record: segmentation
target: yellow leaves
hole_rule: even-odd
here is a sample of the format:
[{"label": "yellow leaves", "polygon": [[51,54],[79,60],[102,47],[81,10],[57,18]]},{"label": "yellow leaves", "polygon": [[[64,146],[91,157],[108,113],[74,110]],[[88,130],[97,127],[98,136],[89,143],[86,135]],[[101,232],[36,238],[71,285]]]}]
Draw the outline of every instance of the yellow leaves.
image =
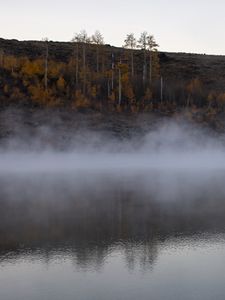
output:
[{"label": "yellow leaves", "polygon": [[121,77],[122,91],[122,95],[128,99],[130,101],[134,100],[135,97],[131,82],[130,81],[130,76],[129,72],[128,65],[120,63],[117,66],[117,68],[119,68],[121,72]]},{"label": "yellow leaves", "polygon": [[72,103],[72,109],[84,109],[90,107],[90,101],[82,94],[80,90],[77,90],[75,93],[75,98]]},{"label": "yellow leaves", "polygon": [[123,74],[122,73],[121,80],[122,84],[127,84],[129,81],[129,76],[128,72]]},{"label": "yellow leaves", "polygon": [[61,75],[57,81],[56,86],[57,84],[57,89],[62,92],[63,90],[64,92],[66,83],[63,77]]},{"label": "yellow leaves", "polygon": [[48,66],[48,77],[51,78],[59,78],[64,72],[66,67],[64,63],[61,62],[49,61]]},{"label": "yellow leaves", "polygon": [[225,93],[220,93],[217,97],[217,101],[222,104],[225,104]]},{"label": "yellow leaves", "polygon": [[160,62],[159,58],[158,51],[153,51],[151,52],[152,62],[152,76],[153,80],[155,77],[155,79],[159,78],[160,72]]},{"label": "yellow leaves", "polygon": [[38,84],[39,85],[32,85],[28,87],[29,93],[30,91],[32,101],[42,106],[52,107],[59,106],[60,102],[51,92],[45,90],[42,85]]},{"label": "yellow leaves", "polygon": [[46,97],[46,93],[42,86],[39,84],[37,85],[32,85],[28,87],[28,89],[31,95],[31,97],[33,101],[38,102],[41,104],[42,104],[42,103]]},{"label": "yellow leaves", "polygon": [[9,86],[8,85],[4,85],[3,90],[4,94],[8,94],[9,92]]},{"label": "yellow leaves", "polygon": [[116,100],[115,92],[113,91],[109,96],[109,100],[114,103]]},{"label": "yellow leaves", "polygon": [[8,56],[4,56],[4,67],[5,69],[13,72],[14,68],[15,69],[17,65],[17,58],[13,56],[9,55]]},{"label": "yellow leaves", "polygon": [[128,73],[128,65],[124,63],[120,63],[122,62],[118,63],[116,66],[118,70],[119,68],[121,72],[121,74]]},{"label": "yellow leaves", "polygon": [[187,86],[187,91],[191,94],[195,93],[196,92],[200,92],[202,88],[202,86],[201,81],[197,78],[193,79],[192,79]]},{"label": "yellow leaves", "polygon": [[131,85],[127,83],[124,87],[124,88],[123,92],[125,97],[129,99],[127,100],[131,100],[129,101],[135,100],[135,97],[132,86]]},{"label": "yellow leaves", "polygon": [[91,97],[95,99],[97,96],[97,87],[95,86],[94,85],[91,89]]},{"label": "yellow leaves", "polygon": [[[36,60],[23,59],[21,66],[21,73],[26,76],[31,78],[35,76],[44,76],[45,68],[45,64],[43,59],[34,59]],[[59,78],[64,71],[65,69],[65,64],[63,63],[57,63],[53,61],[49,61],[48,66],[48,77],[51,78]]]},{"label": "yellow leaves", "polygon": [[43,75],[44,71],[44,68],[43,61],[40,59],[34,61],[26,60],[25,64],[22,66],[21,73],[27,76],[28,77],[32,77],[38,75]]},{"label": "yellow leaves", "polygon": [[143,98],[143,100],[148,101],[152,100],[152,92],[149,87],[148,89],[147,87],[145,94]]}]

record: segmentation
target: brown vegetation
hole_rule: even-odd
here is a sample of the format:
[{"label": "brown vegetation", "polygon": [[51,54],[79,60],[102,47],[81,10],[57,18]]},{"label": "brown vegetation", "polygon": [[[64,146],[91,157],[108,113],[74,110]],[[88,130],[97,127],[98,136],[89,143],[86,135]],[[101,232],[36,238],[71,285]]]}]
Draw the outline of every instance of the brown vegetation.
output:
[{"label": "brown vegetation", "polygon": [[[133,112],[157,110],[170,112],[185,108],[194,110],[203,108],[210,113],[214,111],[225,111],[225,57],[177,53],[159,53],[153,36],[143,33],[141,39],[137,42],[133,34],[127,35],[125,42],[125,48],[117,48],[103,44],[103,38],[98,31],[92,38],[92,43],[84,31],[74,37],[72,42],[62,43],[47,41],[38,41],[21,42],[14,40],[6,40],[0,39],[0,100],[1,106],[7,106],[13,104],[44,107],[65,107],[78,110],[91,109],[102,111],[122,111]],[[138,42],[140,50],[136,50]]]}]

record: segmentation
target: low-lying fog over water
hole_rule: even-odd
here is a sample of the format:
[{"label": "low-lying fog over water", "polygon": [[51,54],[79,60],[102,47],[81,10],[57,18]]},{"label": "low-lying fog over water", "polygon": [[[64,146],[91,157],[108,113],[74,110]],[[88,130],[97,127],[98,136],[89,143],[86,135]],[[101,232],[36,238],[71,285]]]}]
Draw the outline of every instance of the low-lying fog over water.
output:
[{"label": "low-lying fog over water", "polygon": [[120,117],[116,119],[102,120],[80,115],[72,123],[58,117],[56,123],[36,116],[28,125],[20,118],[11,126],[10,117],[16,120],[14,112],[7,115],[9,124],[5,118],[6,114],[1,115],[0,170],[0,299],[9,300],[39,299],[58,300],[65,299],[92,300],[119,299],[123,300],[150,299],[188,299],[224,299],[225,245],[225,155],[224,137],[208,129],[184,122],[165,119],[155,120],[153,116],[126,120]]}]

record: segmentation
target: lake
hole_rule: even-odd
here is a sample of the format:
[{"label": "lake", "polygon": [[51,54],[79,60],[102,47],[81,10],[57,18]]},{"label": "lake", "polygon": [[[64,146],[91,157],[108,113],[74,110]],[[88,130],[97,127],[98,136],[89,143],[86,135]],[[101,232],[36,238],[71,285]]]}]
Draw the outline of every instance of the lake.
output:
[{"label": "lake", "polygon": [[165,170],[125,172],[118,170],[112,173],[101,170],[97,172],[82,170],[78,172],[68,171],[64,172],[45,172],[41,169],[38,173],[8,174],[0,174],[0,299],[5,300],[54,300],[68,299],[85,300],[98,300],[169,299],[173,300],[224,299],[225,295],[224,275],[225,269],[225,172],[221,170]]}]

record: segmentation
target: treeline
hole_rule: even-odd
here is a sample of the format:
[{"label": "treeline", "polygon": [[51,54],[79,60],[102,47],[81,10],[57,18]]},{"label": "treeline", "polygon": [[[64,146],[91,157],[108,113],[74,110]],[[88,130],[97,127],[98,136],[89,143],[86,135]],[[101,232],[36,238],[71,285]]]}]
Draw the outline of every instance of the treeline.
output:
[{"label": "treeline", "polygon": [[153,35],[143,32],[137,39],[132,32],[126,36],[123,47],[117,48],[105,45],[103,36],[98,30],[90,37],[84,30],[79,33],[75,34],[65,55],[59,55],[53,51],[53,43],[46,39],[38,43],[39,47],[35,55],[35,48],[29,51],[34,55],[14,54],[0,48],[0,99],[1,105],[8,105],[14,103],[33,105],[44,107],[67,107],[78,110],[91,109],[102,111],[127,111],[132,112],[149,111],[157,109],[170,111],[180,107],[204,107],[211,109],[224,110],[225,104],[225,93],[209,87],[197,77],[189,78],[180,78],[174,81],[168,74],[164,64],[165,56],[158,52],[158,45]]}]

